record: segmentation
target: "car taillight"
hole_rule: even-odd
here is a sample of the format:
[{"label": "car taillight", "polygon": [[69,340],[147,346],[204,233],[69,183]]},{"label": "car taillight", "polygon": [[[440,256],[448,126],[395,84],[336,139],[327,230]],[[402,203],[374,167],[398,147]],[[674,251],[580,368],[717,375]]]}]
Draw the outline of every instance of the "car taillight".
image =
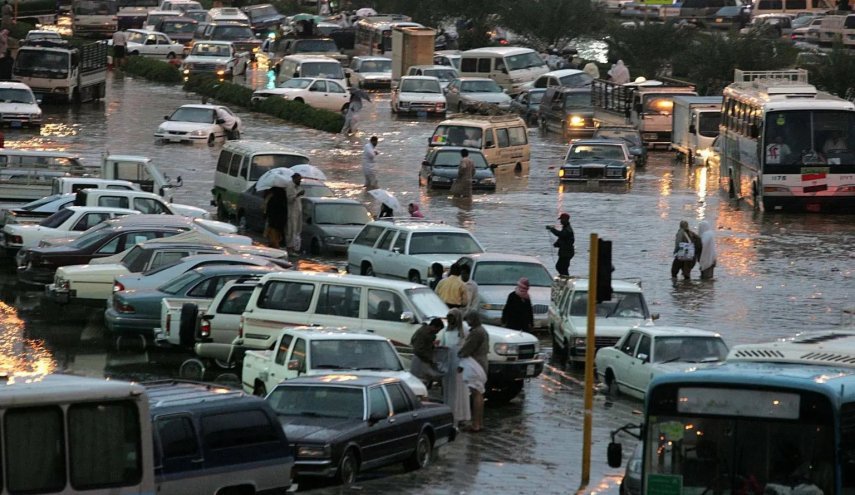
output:
[{"label": "car taillight", "polygon": [[113,291],[114,292],[124,291],[125,289],[124,285],[119,282],[115,281],[117,282],[114,282]]},{"label": "car taillight", "polygon": [[240,318],[238,329],[238,337],[241,338],[243,337],[244,327],[244,318],[242,315]]},{"label": "car taillight", "polygon": [[[209,320],[203,319],[200,324],[200,337],[205,338],[210,337],[211,331],[211,325]],[[242,331],[240,334],[242,335]]]},{"label": "car taillight", "polygon": [[126,303],[118,300],[114,300],[114,307],[117,312],[122,313],[135,313],[135,308],[131,305]]},{"label": "car taillight", "polygon": [[167,314],[166,316],[165,327],[164,331],[168,337],[169,334],[170,335],[172,314]]}]

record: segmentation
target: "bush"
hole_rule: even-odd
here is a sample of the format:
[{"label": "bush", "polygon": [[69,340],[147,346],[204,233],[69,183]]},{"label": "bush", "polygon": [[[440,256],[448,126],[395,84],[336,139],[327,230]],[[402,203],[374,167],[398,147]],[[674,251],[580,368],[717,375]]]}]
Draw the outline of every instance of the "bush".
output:
[{"label": "bush", "polygon": [[126,59],[126,63],[123,68],[125,72],[145,78],[154,81],[164,83],[177,83],[181,81],[182,77],[178,68],[174,65],[163,61],[141,56],[131,56]]}]

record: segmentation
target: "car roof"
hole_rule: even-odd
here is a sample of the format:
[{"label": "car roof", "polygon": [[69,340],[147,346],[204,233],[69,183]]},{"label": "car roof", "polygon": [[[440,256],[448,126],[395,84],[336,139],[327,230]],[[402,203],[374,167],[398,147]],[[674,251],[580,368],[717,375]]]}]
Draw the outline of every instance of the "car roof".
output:
[{"label": "car roof", "polygon": [[218,251],[225,251],[227,247],[210,244],[206,244],[202,242],[171,243],[167,242],[156,242],[146,241],[135,244],[135,245],[147,250],[172,249],[204,249]]},{"label": "car roof", "polygon": [[192,108],[207,109],[214,110],[214,109],[223,107],[222,105],[202,104],[184,104],[186,105],[182,105],[178,108]]},{"label": "car roof", "polygon": [[232,152],[251,153],[277,153],[281,154],[285,153],[302,156],[308,159],[308,155],[300,150],[277,143],[268,141],[256,140],[242,140],[230,141],[222,148]]},{"label": "car roof", "polygon": [[345,204],[362,205],[362,203],[356,200],[348,198],[328,197],[303,197],[302,200],[306,202],[321,204]]},{"label": "car roof", "polygon": [[288,59],[303,63],[312,62],[326,62],[324,63],[332,62],[340,65],[339,61],[333,58],[321,55],[292,54],[294,55],[288,55],[282,59]]},{"label": "car roof", "polygon": [[455,233],[465,233],[471,235],[471,232],[463,228],[455,227],[442,223],[427,221],[420,221],[415,219],[406,218],[402,219],[395,219],[391,221],[387,220],[374,220],[367,225],[376,225],[383,227],[395,226],[402,230],[407,230],[415,232]]},{"label": "car roof", "polygon": [[427,80],[439,82],[439,78],[432,76],[424,76],[412,75],[409,75],[405,76],[401,76],[400,81],[407,80]]},{"label": "car roof", "polygon": [[494,80],[490,78],[480,77],[458,77],[460,78],[456,78],[462,82],[477,81],[492,81]]},{"label": "car roof", "polygon": [[529,48],[519,47],[484,47],[480,48],[477,48],[465,51],[461,53],[461,56],[487,54],[497,54],[502,56],[515,55],[527,53],[536,53],[535,51]]},{"label": "car roof", "polygon": [[435,147],[430,149],[429,152],[434,153],[438,153],[442,152],[446,153],[451,152],[455,152],[460,153],[460,150],[466,149],[470,154],[479,154],[483,155],[481,150],[466,147],[458,146],[443,146],[441,147]]},{"label": "car roof", "polygon": [[[209,261],[231,261],[244,260],[256,262],[261,262],[264,264],[269,264],[271,260],[254,255],[244,254],[228,254],[228,252],[221,253],[213,253],[192,255],[181,258],[181,260],[174,265],[188,263],[197,263]],[[215,249],[225,249],[223,246],[210,246]]]},{"label": "car roof", "polygon": [[250,275],[257,274],[266,274],[274,271],[281,270],[281,268],[277,269],[272,267],[264,266],[242,265],[208,265],[204,266],[198,267],[193,270],[203,275],[210,275],[227,274],[240,273]]},{"label": "car roof", "polygon": [[29,86],[23,83],[14,81],[2,81],[0,84],[0,88],[17,89],[22,89],[31,90]]},{"label": "car roof", "polygon": [[162,380],[144,384],[148,397],[150,409],[154,410],[162,408],[184,406],[192,404],[197,405],[220,405],[224,402],[233,402],[237,400],[245,402],[259,401],[263,403],[263,399],[249,395],[240,390],[232,389],[216,385],[177,380]]},{"label": "car roof", "polygon": [[470,114],[461,114],[452,114],[447,120],[441,121],[437,126],[444,125],[467,125],[475,127],[488,127],[494,124],[512,124],[525,126],[525,123],[519,115],[514,114],[494,115],[494,116]]},{"label": "car roof", "polygon": [[[642,289],[640,283],[636,283],[625,280],[613,279],[611,283],[613,291],[632,293],[641,293]],[[567,284],[579,290],[588,290],[588,279],[573,278],[569,278],[565,280]]]},{"label": "car roof", "polygon": [[576,69],[560,69],[545,73],[539,76],[538,79],[551,76],[558,77],[563,77],[569,75],[584,73],[584,71]]},{"label": "car roof", "polygon": [[192,218],[176,215],[142,214],[139,215],[131,215],[125,216],[115,219],[108,220],[107,222],[112,225],[130,226],[139,225],[156,225],[170,227],[190,226],[196,224]]},{"label": "car roof", "polygon": [[506,261],[525,263],[532,263],[540,265],[544,263],[535,257],[523,255],[491,252],[486,252],[484,253],[480,253],[468,255],[463,255],[460,257],[467,257],[472,258],[475,262]]},{"label": "car roof", "polygon": [[326,282],[331,282],[350,283],[367,286],[374,288],[397,289],[401,290],[425,288],[425,286],[408,281],[387,279],[358,275],[324,272],[309,272],[289,270],[285,271],[280,271],[263,276],[262,282],[266,282],[270,280],[285,280],[292,281],[299,280],[317,282],[321,283]]},{"label": "car roof", "polygon": [[357,56],[352,58],[354,59],[352,60],[365,61],[391,61],[391,58],[378,56]]},{"label": "car roof", "polygon": [[357,373],[337,373],[333,374],[328,374],[312,376],[304,376],[292,379],[281,382],[277,387],[301,386],[310,385],[326,385],[338,387],[362,388],[389,383],[402,383],[399,379],[390,377],[361,375]]},{"label": "car roof", "polygon": [[720,334],[717,332],[689,327],[671,326],[646,326],[635,329],[648,334],[654,337],[720,337]]},{"label": "car roof", "polygon": [[65,207],[66,210],[73,211],[82,211],[87,213],[112,212],[134,214],[140,213],[136,210],[124,208],[111,207],[93,206],[72,206]]},{"label": "car roof", "polygon": [[626,146],[626,141],[619,139],[595,138],[597,139],[585,139],[575,140],[570,143],[572,147],[572,145],[590,145],[594,144],[605,145],[615,145]]},{"label": "car roof", "polygon": [[430,69],[455,70],[458,70],[454,67],[446,65],[438,65],[434,64],[432,65],[416,65],[410,66],[410,69],[414,69],[414,68],[423,70]]},{"label": "car roof", "polygon": [[305,337],[310,340],[351,340],[374,341],[387,341],[388,339],[379,335],[370,334],[348,329],[347,327],[323,327],[301,326],[299,327],[289,328],[288,331]]}]

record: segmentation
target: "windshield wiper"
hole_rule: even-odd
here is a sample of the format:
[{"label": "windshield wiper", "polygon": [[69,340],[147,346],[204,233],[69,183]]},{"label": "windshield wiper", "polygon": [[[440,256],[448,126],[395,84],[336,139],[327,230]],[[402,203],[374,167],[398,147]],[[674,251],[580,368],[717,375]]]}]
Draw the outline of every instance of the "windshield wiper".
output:
[{"label": "windshield wiper", "polygon": [[318,365],[315,365],[314,368],[319,369],[345,369],[345,368],[339,365],[331,364],[322,364]]},{"label": "windshield wiper", "polygon": [[372,371],[401,371],[399,370],[393,370],[386,367],[356,367],[358,368],[353,368],[357,371],[363,370]]}]

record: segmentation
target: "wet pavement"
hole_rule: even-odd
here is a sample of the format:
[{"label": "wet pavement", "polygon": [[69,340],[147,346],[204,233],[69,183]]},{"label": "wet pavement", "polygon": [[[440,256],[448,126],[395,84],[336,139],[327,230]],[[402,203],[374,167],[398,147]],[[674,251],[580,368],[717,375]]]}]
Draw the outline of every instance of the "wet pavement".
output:
[{"label": "wet pavement", "polygon": [[[393,118],[387,94],[378,94],[361,114],[360,133],[352,139],[286,125],[269,117],[239,111],[245,127],[244,139],[263,139],[287,144],[308,152],[313,162],[327,173],[330,185],[340,194],[365,201],[360,164],[361,146],[372,133],[380,136],[378,171],[380,186],[394,192],[403,203],[418,201],[427,217],[470,229],[488,250],[537,256],[552,270],[557,256],[544,225],[555,224],[559,212],[568,211],[578,239],[571,273],[586,274],[589,232],[613,241],[615,277],[641,278],[651,311],[661,314],[660,325],[688,325],[720,332],[730,345],[790,336],[797,332],[838,326],[842,309],[855,304],[855,253],[851,248],[855,234],[851,216],[763,214],[734,206],[717,191],[717,170],[691,169],[673,159],[673,153],[653,152],[646,170],[639,170],[631,187],[592,188],[559,186],[556,173],[566,147],[560,139],[531,130],[532,158],[530,175],[500,175],[497,191],[461,203],[441,193],[428,193],[418,187],[418,169],[436,120]],[[487,434],[465,436],[444,451],[435,466],[421,473],[382,470],[357,486],[372,493],[514,493],[566,493],[578,487],[581,450],[581,394],[577,375],[550,371],[527,385],[525,398],[507,407],[488,410]],[[176,202],[208,207],[219,146],[155,145],[152,134],[161,120],[179,105],[201,100],[180,90],[113,73],[104,102],[71,107],[45,107],[47,123],[40,132],[6,131],[6,146],[70,150],[94,163],[104,151],[151,156],[169,176],[182,175],[185,184],[175,195]],[[100,311],[47,304],[39,292],[17,284],[12,263],[0,264],[0,363],[9,369],[32,368],[138,380],[176,377],[186,354],[153,349],[135,349],[132,342],[118,350],[106,344]],[[671,281],[669,272],[674,235],[683,218],[694,227],[703,219],[717,226],[718,264],[715,281]],[[608,429],[639,418],[631,412],[642,404],[627,400],[609,401],[597,396],[591,491],[614,493],[622,471],[608,469],[604,463]],[[237,378],[231,370],[210,370],[205,379],[235,384]],[[253,73],[250,85],[267,85],[266,73]],[[343,267],[343,260],[326,260]]]}]

